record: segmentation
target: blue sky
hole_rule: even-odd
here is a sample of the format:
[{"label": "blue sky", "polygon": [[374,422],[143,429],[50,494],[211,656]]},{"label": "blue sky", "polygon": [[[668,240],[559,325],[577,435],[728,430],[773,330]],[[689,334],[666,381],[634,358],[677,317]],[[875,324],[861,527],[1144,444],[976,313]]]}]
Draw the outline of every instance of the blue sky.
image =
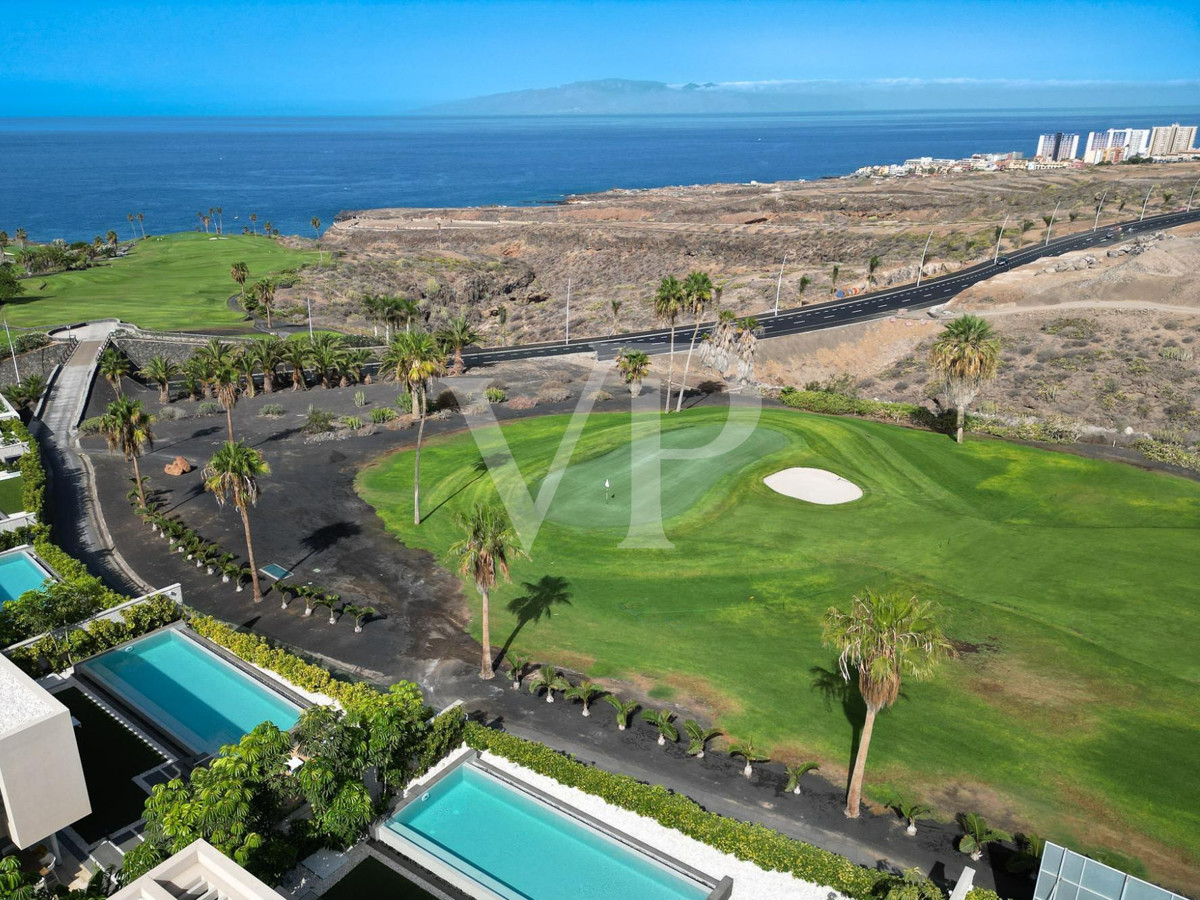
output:
[{"label": "blue sky", "polygon": [[853,2],[717,2],[341,2],[282,3],[175,0],[152,3],[113,0],[74,2],[0,0],[0,115],[275,114],[392,114],[431,103],[496,92],[612,77],[678,82],[836,79],[941,78],[1158,81],[1200,78],[1200,2],[1010,2],[857,0]]}]

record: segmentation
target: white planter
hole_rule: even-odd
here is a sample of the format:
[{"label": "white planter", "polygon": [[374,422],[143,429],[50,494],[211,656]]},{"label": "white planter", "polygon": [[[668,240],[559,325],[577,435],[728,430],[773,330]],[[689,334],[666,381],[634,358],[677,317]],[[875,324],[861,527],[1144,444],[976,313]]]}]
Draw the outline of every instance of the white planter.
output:
[{"label": "white planter", "polygon": [[243,586],[241,582],[239,581],[236,587],[236,592],[242,592],[243,590]]},{"label": "white planter", "polygon": [[705,752],[702,748],[696,755],[695,753],[695,758],[700,759],[705,757]]},{"label": "white planter", "polygon": [[520,681],[511,681],[511,688],[514,690],[520,690]]},{"label": "white planter", "polygon": [[664,735],[660,733],[657,742],[659,746],[665,745],[666,740]]},{"label": "white planter", "polygon": [[331,611],[331,614],[329,620],[329,624],[332,625],[336,624],[336,616]]},{"label": "white planter", "polygon": [[554,701],[553,693],[548,691],[546,697],[546,703],[553,703]]},{"label": "white planter", "polygon": [[619,731],[623,731],[626,730],[626,725],[624,724],[620,724],[618,725]]},{"label": "white planter", "polygon": [[584,706],[583,710],[582,711],[582,716],[585,717],[590,717],[590,711],[587,706]]},{"label": "white planter", "polygon": [[748,778],[752,777],[752,765],[748,763],[745,767],[743,771],[744,777]]},{"label": "white planter", "polygon": [[362,625],[358,624],[356,624],[354,630],[355,633],[360,633],[364,630],[363,629]]},{"label": "white planter", "polygon": [[312,608],[306,608],[304,615],[306,617],[310,617],[312,614]]},{"label": "white planter", "polygon": [[210,576],[215,575],[215,568],[211,565],[209,565],[205,567],[206,569],[206,574]]},{"label": "white planter", "polygon": [[915,836],[917,833],[917,829],[915,823],[910,823],[906,829],[906,834],[910,836]]},{"label": "white planter", "polygon": [[229,583],[230,579],[229,575],[223,573],[222,576],[222,583]]}]

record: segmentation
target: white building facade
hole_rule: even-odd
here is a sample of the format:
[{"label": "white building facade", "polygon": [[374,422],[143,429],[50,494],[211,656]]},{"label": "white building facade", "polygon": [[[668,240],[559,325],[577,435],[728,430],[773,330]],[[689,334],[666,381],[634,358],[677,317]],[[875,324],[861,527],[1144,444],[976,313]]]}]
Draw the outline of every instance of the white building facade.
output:
[{"label": "white building facade", "polygon": [[1074,159],[1078,156],[1080,139],[1079,133],[1046,133],[1039,136],[1035,157],[1041,160],[1056,162]]},{"label": "white building facade", "polygon": [[1149,156],[1167,156],[1194,151],[1197,129],[1197,125],[1185,126],[1175,123],[1168,126],[1158,126],[1153,129],[1149,141]]}]

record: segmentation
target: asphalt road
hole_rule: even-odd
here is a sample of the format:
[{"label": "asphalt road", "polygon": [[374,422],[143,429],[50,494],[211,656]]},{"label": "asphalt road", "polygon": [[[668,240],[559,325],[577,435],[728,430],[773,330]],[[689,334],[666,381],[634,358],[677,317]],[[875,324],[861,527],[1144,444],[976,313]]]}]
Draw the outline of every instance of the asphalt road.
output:
[{"label": "asphalt road", "polygon": [[[946,302],[971,286],[1007,269],[1077,250],[1109,247],[1126,241],[1132,236],[1200,220],[1200,208],[1187,212],[1182,211],[1104,226],[1095,231],[1069,235],[1012,252],[1000,258],[1009,260],[1007,265],[998,266],[988,262],[944,276],[923,280],[920,286],[908,285],[795,309],[781,310],[777,316],[769,313],[758,316],[762,337],[774,337],[820,330],[891,315],[899,310],[929,308]],[[585,338],[501,348],[469,350],[463,356],[473,366],[509,360],[555,356],[581,352],[596,352],[599,358],[610,358],[623,348],[637,348],[649,353],[664,353],[669,349],[669,330],[661,329],[625,334],[615,337]],[[1111,238],[1106,236],[1118,228],[1122,230]]]}]

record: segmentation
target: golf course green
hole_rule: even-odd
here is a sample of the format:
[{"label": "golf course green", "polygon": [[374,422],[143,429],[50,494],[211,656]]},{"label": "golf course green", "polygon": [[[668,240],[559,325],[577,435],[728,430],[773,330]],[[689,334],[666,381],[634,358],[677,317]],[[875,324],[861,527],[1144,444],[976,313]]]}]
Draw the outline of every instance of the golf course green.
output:
[{"label": "golf course green", "polygon": [[102,318],[116,318],[149,329],[200,331],[209,330],[249,330],[242,314],[229,308],[226,300],[239,289],[230,276],[230,267],[237,261],[247,262],[250,274],[247,285],[266,276],[316,260],[317,253],[299,251],[264,236],[221,235],[188,232],[140,239],[126,257],[100,261],[93,268],[22,279],[24,294],[3,304],[3,314],[11,326],[44,327]]},{"label": "golf course green", "polygon": [[[625,678],[663,701],[675,700],[711,718],[730,738],[753,740],[783,760],[817,759],[835,781],[849,765],[859,700],[838,689],[833,653],[821,643],[820,616],[865,587],[894,587],[942,604],[960,654],[927,683],[906,683],[901,701],[877,723],[867,770],[867,795],[883,797],[889,785],[936,807],[941,815],[978,811],[1052,839],[1133,854],[1154,874],[1200,864],[1200,780],[1196,777],[1200,623],[1200,484],[1174,476],[991,440],[970,439],[962,447],[940,435],[858,420],[765,409],[749,444],[718,458],[662,462],[666,549],[621,549],[629,524],[630,415],[592,414],[530,551],[492,598],[492,642],[600,678]],[[442,555],[458,536],[454,514],[498,498],[471,433],[430,439],[421,455],[424,524],[412,525],[412,451],[396,453],[361,471],[357,487],[399,541]],[[517,421],[502,428],[522,477],[535,497],[567,425],[566,416]],[[762,483],[764,476],[793,465],[827,469],[863,488],[861,500],[821,507],[775,493]],[[700,409],[664,418],[663,447],[703,445],[726,421],[725,409]],[[507,464],[496,472],[501,485],[516,474]],[[469,585],[464,593],[477,612],[478,596]]]}]

